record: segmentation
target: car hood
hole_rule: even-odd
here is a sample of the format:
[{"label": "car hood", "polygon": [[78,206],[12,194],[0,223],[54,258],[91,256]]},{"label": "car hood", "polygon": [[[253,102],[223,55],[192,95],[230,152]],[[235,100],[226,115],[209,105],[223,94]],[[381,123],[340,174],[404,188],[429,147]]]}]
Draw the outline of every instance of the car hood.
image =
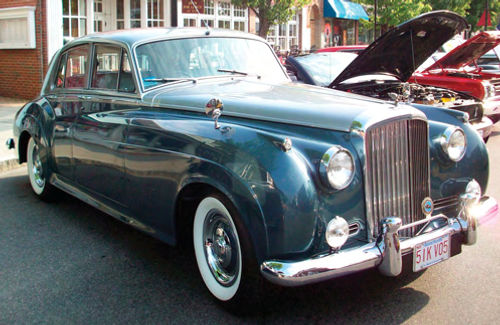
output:
[{"label": "car hood", "polygon": [[404,115],[411,116],[425,116],[420,111],[405,105],[396,106],[390,103],[365,97],[334,90],[289,82],[277,84],[260,81],[249,77],[241,78],[229,78],[225,81],[199,81],[195,83],[185,83],[177,85],[169,85],[149,92],[144,95],[143,100],[151,106],[193,111],[204,113],[206,105],[211,98],[219,98],[223,103],[222,119],[226,116],[276,122],[297,125],[348,132],[354,127],[372,124],[383,119]]},{"label": "car hood", "polygon": [[455,48],[425,70],[426,71],[437,69],[459,69],[467,65],[471,62],[476,60],[480,57],[500,44],[500,31],[491,31],[489,32],[481,32]]},{"label": "car hood", "polygon": [[393,76],[405,82],[423,62],[453,36],[466,28],[467,24],[466,20],[460,16],[450,11],[434,11],[423,14],[400,25],[388,31],[376,40],[362,52],[358,56],[330,85],[330,88],[350,78],[363,75],[384,74]]}]

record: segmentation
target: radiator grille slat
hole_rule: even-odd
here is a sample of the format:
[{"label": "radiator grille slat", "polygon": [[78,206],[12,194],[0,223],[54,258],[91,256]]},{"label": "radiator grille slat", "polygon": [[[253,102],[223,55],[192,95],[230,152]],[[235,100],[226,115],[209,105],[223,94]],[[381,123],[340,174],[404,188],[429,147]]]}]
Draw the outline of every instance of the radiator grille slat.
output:
[{"label": "radiator grille slat", "polygon": [[[397,216],[406,224],[425,218],[421,210],[421,203],[425,197],[429,196],[429,177],[428,132],[427,122],[423,120],[398,120],[370,128],[366,134],[366,180],[365,189],[366,195],[368,223],[372,230],[372,236],[376,237],[378,233],[379,223],[384,217]],[[415,233],[416,229],[407,229],[400,232],[401,237],[412,237]]]}]

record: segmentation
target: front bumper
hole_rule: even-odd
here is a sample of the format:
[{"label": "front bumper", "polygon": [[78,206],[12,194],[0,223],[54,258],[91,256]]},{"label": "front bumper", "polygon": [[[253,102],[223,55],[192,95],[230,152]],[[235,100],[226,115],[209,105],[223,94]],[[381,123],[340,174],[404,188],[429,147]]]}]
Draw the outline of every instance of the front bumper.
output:
[{"label": "front bumper", "polygon": [[[318,282],[377,267],[382,274],[390,276],[396,276],[400,274],[402,269],[402,256],[413,252],[414,246],[434,238],[448,234],[452,237],[461,236],[463,245],[473,245],[477,238],[477,227],[480,220],[493,218],[498,210],[498,205],[495,199],[483,196],[479,201],[464,206],[459,217],[449,218],[443,215],[438,215],[406,225],[402,226],[400,218],[392,217],[385,218],[381,223],[382,229],[381,234],[376,242],[370,243],[363,246],[300,261],[289,261],[271,260],[261,263],[261,272],[266,279],[276,284],[287,286],[298,286]],[[430,225],[432,221],[443,218],[447,220],[447,224],[440,228],[429,232],[425,232],[415,237],[405,240],[399,240],[398,231],[422,224]]]}]

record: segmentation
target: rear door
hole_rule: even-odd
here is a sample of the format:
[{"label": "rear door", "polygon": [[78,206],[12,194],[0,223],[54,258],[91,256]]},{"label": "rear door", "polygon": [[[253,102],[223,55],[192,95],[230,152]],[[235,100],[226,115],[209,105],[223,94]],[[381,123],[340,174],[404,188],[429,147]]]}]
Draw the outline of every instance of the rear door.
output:
[{"label": "rear door", "polygon": [[83,90],[87,87],[89,64],[90,44],[83,44],[71,48],[60,56],[58,68],[56,77],[52,86],[52,91],[47,97],[53,109],[55,117],[51,135],[52,143],[53,170],[59,175],[69,180],[74,180],[73,141],[74,122],[83,105],[82,96]]}]

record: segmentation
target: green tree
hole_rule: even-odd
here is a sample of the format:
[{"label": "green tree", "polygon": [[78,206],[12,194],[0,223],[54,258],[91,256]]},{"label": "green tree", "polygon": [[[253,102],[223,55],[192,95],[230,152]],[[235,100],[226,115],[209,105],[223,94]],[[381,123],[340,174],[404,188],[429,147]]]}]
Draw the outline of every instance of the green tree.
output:
[{"label": "green tree", "polygon": [[[403,1],[397,0],[377,0],[377,25],[381,26],[381,30],[384,31],[391,27],[398,25],[403,22],[417,16],[422,13],[432,10],[432,8],[426,1],[418,0],[407,0]],[[370,17],[370,22],[373,23],[374,19],[374,0],[361,0],[360,3],[365,5],[368,10],[367,12]]]},{"label": "green tree", "polygon": [[297,11],[312,1],[310,0],[231,0],[234,5],[249,7],[253,11],[259,19],[259,36],[266,38],[270,27],[275,24],[287,23]]},{"label": "green tree", "polygon": [[471,3],[471,0],[427,0],[427,2],[432,8],[432,10],[449,10],[455,12],[460,15],[465,17],[467,13],[467,11],[470,7]]},{"label": "green tree", "polygon": [[[485,9],[485,5],[486,1],[484,0],[471,0],[470,5],[465,16],[468,22],[471,26],[472,30],[476,30],[483,29],[483,27],[476,26],[479,20]],[[496,0],[489,0],[489,10],[491,18],[492,27],[489,27],[490,30],[494,30],[499,21],[500,17],[500,1]]]}]

